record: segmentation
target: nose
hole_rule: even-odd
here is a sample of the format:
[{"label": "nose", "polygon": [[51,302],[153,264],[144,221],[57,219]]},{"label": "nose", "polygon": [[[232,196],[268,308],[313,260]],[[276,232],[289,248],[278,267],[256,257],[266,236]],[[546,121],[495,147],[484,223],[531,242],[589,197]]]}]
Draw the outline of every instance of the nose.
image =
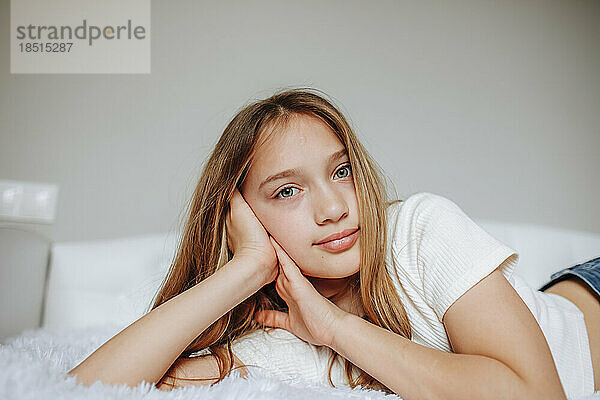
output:
[{"label": "nose", "polygon": [[314,205],[315,215],[315,221],[319,224],[324,224],[328,222],[336,222],[348,216],[348,205],[341,192],[330,186],[324,185],[314,192],[315,194],[312,200]]}]

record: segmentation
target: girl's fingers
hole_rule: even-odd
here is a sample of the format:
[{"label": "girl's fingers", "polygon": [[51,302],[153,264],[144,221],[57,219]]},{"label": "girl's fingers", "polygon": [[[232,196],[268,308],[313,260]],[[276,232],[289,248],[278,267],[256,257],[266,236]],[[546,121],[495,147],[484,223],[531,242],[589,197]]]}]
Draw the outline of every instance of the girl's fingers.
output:
[{"label": "girl's fingers", "polygon": [[299,269],[295,263],[287,254],[283,249],[275,240],[272,236],[268,236],[275,250],[281,267],[285,275],[288,279],[297,278],[302,275]]},{"label": "girl's fingers", "polygon": [[284,280],[283,275],[280,274],[277,279],[276,282],[275,287],[278,293],[283,300],[287,302],[287,299],[289,299],[289,296],[287,290],[284,285]]},{"label": "girl's fingers", "polygon": [[260,323],[266,326],[271,327],[280,328],[284,329],[289,330],[289,317],[287,313],[273,310],[264,310],[256,313],[256,320]]}]

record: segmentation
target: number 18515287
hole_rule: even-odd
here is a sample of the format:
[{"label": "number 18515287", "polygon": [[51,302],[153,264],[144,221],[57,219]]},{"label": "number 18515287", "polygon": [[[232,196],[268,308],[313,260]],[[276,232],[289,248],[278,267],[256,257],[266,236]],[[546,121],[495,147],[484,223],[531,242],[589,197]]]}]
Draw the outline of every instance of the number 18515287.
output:
[{"label": "number 18515287", "polygon": [[21,52],[34,53],[60,53],[69,52],[73,44],[72,42],[60,43],[53,43],[49,42],[45,43],[41,42],[29,42],[25,43],[19,43],[19,47]]}]

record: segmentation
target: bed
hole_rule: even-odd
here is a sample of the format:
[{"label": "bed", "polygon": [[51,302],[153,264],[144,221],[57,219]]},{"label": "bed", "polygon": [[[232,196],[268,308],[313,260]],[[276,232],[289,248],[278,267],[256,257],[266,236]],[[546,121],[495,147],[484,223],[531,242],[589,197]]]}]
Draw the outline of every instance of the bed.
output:
[{"label": "bed", "polygon": [[[198,386],[181,388],[171,392],[160,391],[147,382],[134,387],[105,385],[99,382],[89,387],[78,384],[73,376],[65,374],[111,337],[146,313],[175,253],[179,235],[173,232],[100,240],[50,243],[38,234],[14,227],[0,227],[0,337],[0,398],[15,399],[90,398],[156,399],[219,398],[253,399],[288,398],[353,398],[362,399],[401,398],[372,390],[344,387],[332,388],[323,383],[305,381],[296,376],[265,374],[242,379],[235,373],[213,387]],[[551,273],[570,265],[600,256],[600,234],[528,224],[509,223],[487,220],[474,220],[485,230],[520,253],[520,260],[517,271],[530,286],[538,288],[547,280]],[[600,399],[600,391],[587,397],[578,399]]]}]

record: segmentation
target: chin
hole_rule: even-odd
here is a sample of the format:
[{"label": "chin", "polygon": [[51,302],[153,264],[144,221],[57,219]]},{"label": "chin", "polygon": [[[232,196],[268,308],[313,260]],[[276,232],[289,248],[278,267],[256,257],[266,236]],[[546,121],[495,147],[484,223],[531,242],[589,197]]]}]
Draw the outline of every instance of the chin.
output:
[{"label": "chin", "polygon": [[332,280],[339,279],[344,279],[352,276],[359,272],[359,268],[353,272],[342,272],[334,275],[326,276],[322,275],[324,274],[312,273],[307,273],[303,272],[303,275],[310,279],[328,279]]},{"label": "chin", "polygon": [[360,261],[359,257],[346,257],[347,261],[345,262],[341,259],[330,262],[325,261],[325,262],[310,264],[313,268],[308,268],[306,269],[300,268],[302,274],[307,278],[320,279],[343,279],[352,276],[360,271]]}]

